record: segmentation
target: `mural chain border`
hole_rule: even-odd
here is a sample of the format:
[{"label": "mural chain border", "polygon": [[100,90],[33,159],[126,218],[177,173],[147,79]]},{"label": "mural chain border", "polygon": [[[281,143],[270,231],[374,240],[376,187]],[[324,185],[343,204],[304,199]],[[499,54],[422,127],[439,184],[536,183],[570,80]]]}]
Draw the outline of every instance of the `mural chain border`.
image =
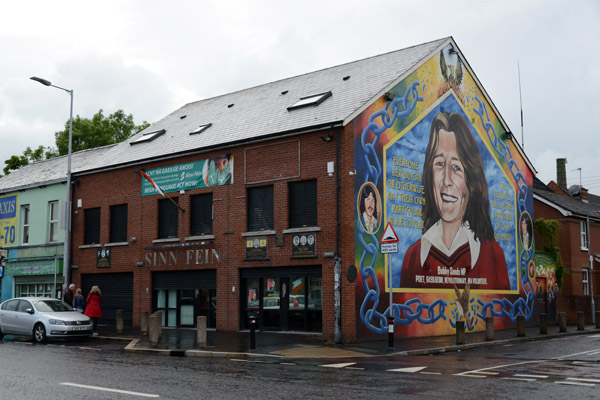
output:
[{"label": "mural chain border", "polygon": [[[425,100],[419,93],[419,81],[415,81],[407,89],[404,96],[386,102],[385,108],[372,114],[369,119],[369,123],[364,129],[361,135],[364,167],[366,172],[364,183],[371,182],[376,185],[382,176],[382,167],[375,150],[379,137],[398,120],[411,114],[418,103]],[[387,318],[393,308],[389,307],[382,313],[377,311],[381,293],[374,268],[379,252],[379,243],[374,234],[366,232],[357,218],[358,239],[363,250],[359,265],[362,281],[366,294],[360,309],[360,318],[368,329],[378,334],[387,334],[389,329]],[[532,283],[527,279],[522,279],[523,288],[526,294],[526,299],[520,297],[513,303],[507,299],[493,299],[485,304],[480,298],[471,297],[469,301],[471,310],[467,314],[471,323],[467,325],[473,330],[480,318],[484,322],[489,310],[490,316],[507,317],[513,322],[517,321],[517,316],[521,314],[527,319],[531,318],[534,302],[534,293]],[[403,304],[393,304],[394,324],[409,325],[416,320],[424,324],[432,324],[441,319],[447,320],[445,313],[448,302],[443,299],[437,299],[430,304],[423,303],[420,298],[411,298]],[[479,108],[472,109],[479,117],[496,152],[505,159],[519,189],[518,201],[519,207],[519,215],[525,211],[528,192],[526,181],[513,157],[509,147],[499,139],[489,117],[486,105],[475,96],[474,100],[478,102]],[[521,272],[526,271],[533,252],[531,248],[522,251],[520,256]],[[449,323],[455,328],[458,312],[455,304]],[[370,133],[375,136],[369,144],[367,140]],[[365,265],[368,256],[370,256],[370,265]],[[375,121],[380,119],[380,125]],[[421,89],[425,91],[425,84]]]}]

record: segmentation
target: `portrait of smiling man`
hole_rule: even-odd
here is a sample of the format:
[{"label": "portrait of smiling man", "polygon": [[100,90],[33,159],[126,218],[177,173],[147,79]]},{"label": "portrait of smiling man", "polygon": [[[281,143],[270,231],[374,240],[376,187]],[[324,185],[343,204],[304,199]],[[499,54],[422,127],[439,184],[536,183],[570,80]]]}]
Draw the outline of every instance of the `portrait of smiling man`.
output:
[{"label": "portrait of smiling man", "polygon": [[403,260],[400,283],[402,288],[453,288],[455,284],[461,288],[469,280],[471,289],[510,290],[510,284],[505,256],[500,245],[496,242],[490,216],[490,203],[482,159],[474,137],[464,117],[457,113],[439,113],[432,121],[423,169],[423,180],[425,203],[423,207],[423,236],[408,248]]}]

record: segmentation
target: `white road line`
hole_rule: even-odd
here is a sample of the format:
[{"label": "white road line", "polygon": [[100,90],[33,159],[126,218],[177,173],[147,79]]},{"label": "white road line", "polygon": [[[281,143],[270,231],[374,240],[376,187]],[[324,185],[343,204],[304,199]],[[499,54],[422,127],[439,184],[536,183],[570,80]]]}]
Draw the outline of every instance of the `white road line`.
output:
[{"label": "white road line", "polygon": [[515,374],[514,377],[525,378],[545,379],[546,379],[550,376],[544,375],[540,375],[522,374]]},{"label": "white road line", "polygon": [[248,362],[248,360],[244,359],[230,359],[231,361],[240,362]]},{"label": "white road line", "polygon": [[536,379],[526,378],[519,378],[503,377],[505,378],[500,378],[504,380],[522,381],[530,382],[532,381],[536,381]]},{"label": "white road line", "polygon": [[284,362],[279,363],[282,365],[292,365],[290,366],[298,365],[296,363]]},{"label": "white road line", "polygon": [[595,334],[597,335],[591,335],[587,337],[589,338],[600,338],[600,334]]},{"label": "white road line", "polygon": [[321,367],[330,368],[343,368],[357,364],[358,363],[353,362],[351,363],[346,363],[332,364],[320,365]]},{"label": "white road line", "polygon": [[87,347],[84,347],[80,346],[79,349],[88,350],[102,351],[101,350],[100,348]]},{"label": "white road line", "polygon": [[588,383],[584,383],[569,381],[557,381],[556,384],[573,385],[590,387],[594,387],[596,385],[594,384]]},{"label": "white road line", "polygon": [[597,352],[598,351],[600,351],[600,349],[592,349],[594,350],[590,350],[578,353],[568,355],[560,357],[554,358],[551,360],[561,360],[566,358],[580,355],[584,355]]},{"label": "white road line", "polygon": [[600,383],[600,379],[581,378],[576,378],[570,377],[566,379],[569,380],[582,382],[595,383]]},{"label": "white road line", "polygon": [[431,372],[423,371],[418,373],[422,374],[435,375],[442,375],[442,373],[438,372]]},{"label": "white road line", "polygon": [[422,367],[410,367],[393,369],[389,369],[386,371],[390,372],[394,372],[413,373],[418,372],[428,367],[424,366]]},{"label": "white road line", "polygon": [[488,376],[482,375],[478,375],[472,374],[474,375],[466,374],[455,374],[453,375],[460,376],[476,378],[485,378]]},{"label": "white road line", "polygon": [[592,353],[587,354],[591,356],[592,355],[596,355],[600,354],[600,350]]},{"label": "white road line", "polygon": [[158,398],[160,396],[156,394],[152,394],[137,392],[115,389],[87,385],[77,384],[75,383],[65,382],[60,384],[62,385],[76,387],[87,389],[102,391],[112,392],[137,396],[144,397]]},{"label": "white road line", "polygon": [[353,370],[365,370],[365,368],[359,367],[346,367],[346,369]]}]

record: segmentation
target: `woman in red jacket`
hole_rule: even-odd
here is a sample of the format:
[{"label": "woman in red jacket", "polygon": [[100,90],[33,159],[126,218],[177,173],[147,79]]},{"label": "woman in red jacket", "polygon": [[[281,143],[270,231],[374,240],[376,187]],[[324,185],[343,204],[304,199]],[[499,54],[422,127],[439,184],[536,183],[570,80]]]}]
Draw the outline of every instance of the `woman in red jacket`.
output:
[{"label": "woman in red jacket", "polygon": [[98,318],[102,317],[102,312],[100,306],[101,296],[101,292],[98,286],[93,286],[89,293],[87,297],[87,306],[85,310],[84,314],[92,318],[93,322],[93,336],[98,336],[97,328],[97,324]]}]

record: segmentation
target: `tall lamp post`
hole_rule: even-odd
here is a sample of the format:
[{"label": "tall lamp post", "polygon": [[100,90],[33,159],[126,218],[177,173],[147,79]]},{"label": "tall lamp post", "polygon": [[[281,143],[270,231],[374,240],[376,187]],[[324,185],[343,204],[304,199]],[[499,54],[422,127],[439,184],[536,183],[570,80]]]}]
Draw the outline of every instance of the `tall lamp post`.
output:
[{"label": "tall lamp post", "polygon": [[65,228],[63,264],[63,276],[64,284],[67,289],[70,282],[69,257],[69,247],[71,223],[71,165],[72,143],[73,102],[73,90],[66,89],[55,85],[52,85],[50,81],[37,77],[29,78],[46,86],[49,86],[57,88],[66,92],[70,95],[70,111],[69,128],[68,149],[67,168],[66,195],[65,218],[64,217]]}]

